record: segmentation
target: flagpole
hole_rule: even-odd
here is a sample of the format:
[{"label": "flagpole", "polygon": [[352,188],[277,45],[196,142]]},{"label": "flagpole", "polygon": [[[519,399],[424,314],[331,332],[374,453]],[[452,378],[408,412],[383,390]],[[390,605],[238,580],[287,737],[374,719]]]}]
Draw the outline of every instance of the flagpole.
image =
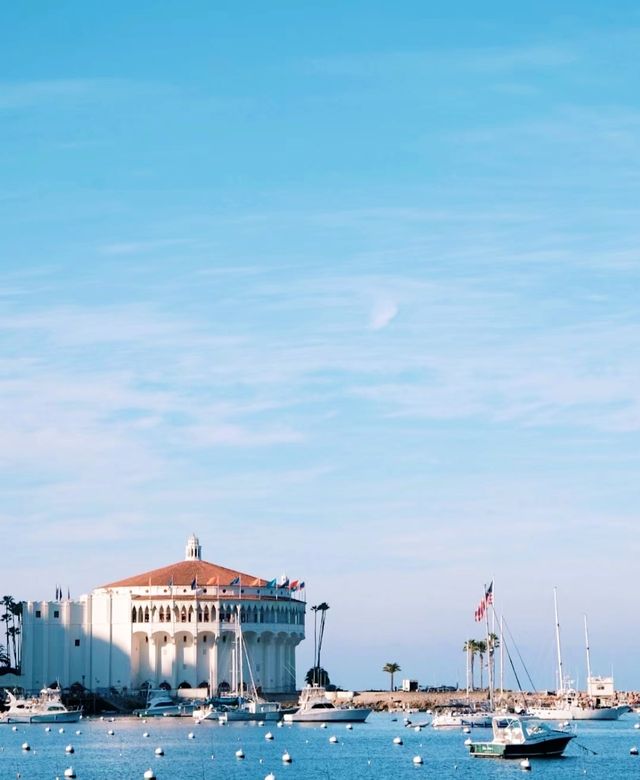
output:
[{"label": "flagpole", "polygon": [[[491,711],[493,711],[493,679],[491,657],[491,643],[489,625],[488,600],[488,594],[487,585],[484,588],[484,600],[485,608],[484,612],[486,631],[486,639],[487,649],[489,653],[488,673],[489,681],[489,703]],[[493,588],[493,580],[490,587]]]}]

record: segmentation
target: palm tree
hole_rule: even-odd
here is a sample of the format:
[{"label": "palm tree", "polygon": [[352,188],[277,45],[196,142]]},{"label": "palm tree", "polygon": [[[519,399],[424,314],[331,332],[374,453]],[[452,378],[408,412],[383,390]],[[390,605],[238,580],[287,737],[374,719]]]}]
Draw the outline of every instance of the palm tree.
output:
[{"label": "palm tree", "polygon": [[471,685],[471,690],[475,690],[474,669],[475,656],[478,651],[478,640],[472,639],[468,639],[463,646],[463,651],[467,653],[468,657],[468,662],[470,667]]},{"label": "palm tree", "polygon": [[488,663],[492,666],[491,667],[492,678],[494,682],[494,688],[496,684],[495,681],[495,651],[500,645],[500,639],[498,635],[494,633],[489,633],[487,640],[487,647],[489,655],[489,659]]},{"label": "palm tree", "polygon": [[324,669],[316,667],[311,667],[307,672],[305,676],[305,681],[307,685],[317,684],[325,688],[329,687],[330,681],[328,673]]},{"label": "palm tree", "polygon": [[10,666],[10,661],[9,657],[6,652],[4,646],[0,645],[0,666]]},{"label": "palm tree", "polygon": [[480,660],[480,689],[483,690],[484,689],[483,678],[484,660],[484,656],[487,651],[487,641],[481,640],[476,642],[476,650],[479,656]]},{"label": "palm tree", "polygon": [[393,691],[394,689],[394,674],[402,670],[398,663],[394,662],[387,662],[383,668],[382,671],[390,674],[390,690]]}]

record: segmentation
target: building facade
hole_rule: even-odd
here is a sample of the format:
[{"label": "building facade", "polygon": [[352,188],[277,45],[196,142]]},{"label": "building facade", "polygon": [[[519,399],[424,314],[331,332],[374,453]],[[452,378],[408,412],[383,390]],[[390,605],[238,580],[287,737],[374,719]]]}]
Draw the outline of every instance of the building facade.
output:
[{"label": "building facade", "polygon": [[170,688],[208,686],[211,693],[231,687],[239,669],[234,651],[240,634],[244,646],[243,679],[254,681],[256,687],[266,693],[295,691],[296,685],[295,649],[304,637],[305,603],[297,590],[202,560],[200,543],[194,535],[187,542],[185,560],[96,588],[76,601],[23,602],[22,651],[22,673],[15,683],[34,691],[57,681],[64,687],[78,683],[91,690],[104,688],[135,689],[149,683],[154,688],[166,683]]}]

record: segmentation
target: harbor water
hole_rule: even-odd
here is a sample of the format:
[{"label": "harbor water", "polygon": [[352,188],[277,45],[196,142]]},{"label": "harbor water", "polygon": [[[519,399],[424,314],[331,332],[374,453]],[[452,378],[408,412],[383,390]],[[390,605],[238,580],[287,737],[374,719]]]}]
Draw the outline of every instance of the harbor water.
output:
[{"label": "harbor water", "polygon": [[[235,724],[223,725],[211,721],[197,725],[189,718],[159,718],[144,720],[134,718],[84,719],[77,724],[0,726],[0,779],[5,780],[64,780],[64,771],[72,767],[78,780],[142,780],[150,768],[158,780],[263,780],[270,772],[279,780],[378,780],[382,778],[448,778],[484,780],[528,777],[556,779],[586,777],[596,780],[640,777],[640,757],[629,754],[632,747],[640,747],[640,730],[633,727],[640,722],[636,714],[629,714],[614,722],[583,722],[574,724],[576,735],[562,759],[531,759],[531,772],[524,773],[517,761],[469,757],[464,739],[490,739],[490,730],[475,728],[470,736],[458,730],[438,731],[427,727],[419,731],[405,725],[403,715],[372,714],[364,725],[317,725]],[[408,716],[416,723],[424,723],[428,716],[418,713]],[[293,761],[288,765],[281,760],[288,751]],[[414,756],[421,756],[423,765],[414,765]],[[245,754],[243,760],[235,756],[239,749]],[[68,745],[73,746],[73,755],[65,752]],[[393,744],[397,736],[404,744]],[[29,751],[22,749],[25,742],[29,744]],[[159,747],[165,755],[155,755]],[[270,732],[274,739],[264,738]]]}]

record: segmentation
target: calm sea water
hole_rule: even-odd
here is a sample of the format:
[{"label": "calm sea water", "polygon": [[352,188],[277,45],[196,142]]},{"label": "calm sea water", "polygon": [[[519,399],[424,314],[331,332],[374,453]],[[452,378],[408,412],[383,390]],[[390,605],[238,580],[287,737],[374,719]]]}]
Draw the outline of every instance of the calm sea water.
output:
[{"label": "calm sea water", "polygon": [[[383,778],[409,778],[413,780],[447,778],[482,780],[520,778],[577,778],[586,776],[594,780],[640,777],[640,758],[629,755],[631,746],[640,746],[640,729],[634,729],[639,716],[630,714],[613,723],[577,723],[577,736],[562,759],[532,760],[532,771],[525,774],[516,761],[469,758],[463,741],[469,736],[457,731],[436,732],[428,727],[419,733],[404,727],[402,717],[385,714],[372,714],[367,723],[347,730],[344,725],[325,728],[299,724],[278,728],[273,724],[236,724],[221,726],[214,722],[197,725],[187,718],[132,719],[88,720],[66,725],[62,735],[55,724],[48,733],[43,725],[19,725],[16,733],[7,725],[0,726],[0,779],[7,780],[18,777],[22,780],[62,780],[65,768],[73,766],[79,780],[143,780],[144,771],[152,767],[158,780],[261,780],[272,771],[278,780],[367,780]],[[294,763],[285,766],[280,758],[287,749]],[[425,764],[414,767],[412,757],[420,754]],[[240,746],[247,757],[237,760],[235,752]],[[74,756],[65,755],[66,745],[74,745]],[[395,735],[403,738],[404,746],[393,745]],[[20,746],[27,740],[32,750],[26,754]],[[474,729],[474,739],[491,732]],[[155,748],[162,747],[166,755],[156,758]],[[338,736],[338,744],[328,742],[331,735]],[[426,718],[418,714],[412,716],[418,723]],[[267,732],[272,731],[273,741],[264,740]]]}]

